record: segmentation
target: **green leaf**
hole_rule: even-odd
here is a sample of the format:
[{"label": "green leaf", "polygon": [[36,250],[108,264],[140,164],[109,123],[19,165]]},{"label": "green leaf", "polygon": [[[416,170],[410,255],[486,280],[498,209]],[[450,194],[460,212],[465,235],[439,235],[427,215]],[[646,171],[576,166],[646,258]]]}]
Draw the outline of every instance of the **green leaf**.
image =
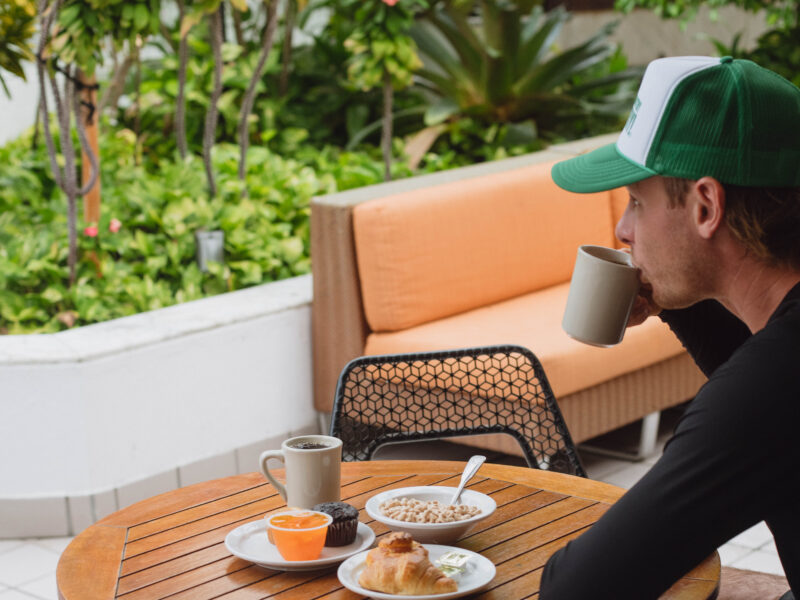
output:
[{"label": "green leaf", "polygon": [[223,61],[227,63],[237,60],[241,56],[243,51],[243,47],[233,43],[223,43],[221,50]]},{"label": "green leaf", "polygon": [[457,113],[460,109],[459,105],[449,98],[442,98],[429,106],[424,115],[424,122],[426,126],[436,125],[442,123]]},{"label": "green leaf", "polygon": [[443,42],[443,38],[428,26],[422,24],[418,27],[411,28],[410,34],[419,48],[420,52],[430,61],[437,65],[443,75],[456,80],[463,86],[477,89],[477,83],[474,78],[478,73],[467,71],[466,69],[450,46]]},{"label": "green leaf", "polygon": [[147,29],[149,22],[149,14],[146,6],[142,4],[136,4],[135,8],[134,17],[134,27],[136,31],[144,31]]}]

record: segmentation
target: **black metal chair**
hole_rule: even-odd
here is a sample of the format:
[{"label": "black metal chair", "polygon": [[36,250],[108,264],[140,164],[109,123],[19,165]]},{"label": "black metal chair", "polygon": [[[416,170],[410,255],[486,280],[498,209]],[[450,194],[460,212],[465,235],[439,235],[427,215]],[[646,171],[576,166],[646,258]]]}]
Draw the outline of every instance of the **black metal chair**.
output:
[{"label": "black metal chair", "polygon": [[390,443],[495,433],[509,434],[516,439],[529,466],[586,477],[585,472],[539,360],[525,347],[507,345],[436,352],[360,357],[347,364],[339,378],[333,410],[330,434],[343,439],[343,461],[369,460],[380,446]]}]

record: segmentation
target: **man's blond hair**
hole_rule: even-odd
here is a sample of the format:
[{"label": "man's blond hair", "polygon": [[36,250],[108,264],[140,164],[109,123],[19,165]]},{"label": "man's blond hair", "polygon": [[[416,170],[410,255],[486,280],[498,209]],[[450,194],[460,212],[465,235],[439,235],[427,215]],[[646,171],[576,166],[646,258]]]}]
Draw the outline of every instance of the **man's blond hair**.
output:
[{"label": "man's blond hair", "polygon": [[[800,270],[800,188],[770,188],[746,187],[722,184],[725,191],[725,223],[733,234],[753,256],[772,265],[787,267]],[[663,177],[671,208],[685,205],[686,196],[694,180],[669,177]]]}]

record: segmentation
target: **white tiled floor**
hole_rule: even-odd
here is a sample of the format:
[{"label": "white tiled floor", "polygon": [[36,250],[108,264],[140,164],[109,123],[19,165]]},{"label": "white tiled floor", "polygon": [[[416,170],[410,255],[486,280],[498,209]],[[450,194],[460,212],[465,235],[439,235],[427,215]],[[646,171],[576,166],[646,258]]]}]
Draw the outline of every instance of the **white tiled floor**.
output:
[{"label": "white tiled floor", "polygon": [[0,600],[28,600],[32,599],[49,600],[57,598],[55,571],[59,556],[71,540],[71,538],[49,538],[45,539],[11,540],[0,541]]},{"label": "white tiled floor", "polygon": [[[53,600],[57,598],[55,571],[59,556],[72,538],[49,538],[47,539],[0,540],[0,600]],[[739,535],[719,549],[722,565],[784,575],[771,534],[763,522]],[[631,487],[657,459],[657,456],[638,463],[609,458],[582,451],[582,459],[590,478],[603,481],[626,488]],[[379,453],[380,458],[431,457],[431,449],[407,446],[396,446]],[[434,454],[441,459],[461,460],[474,453],[475,449],[453,444],[439,443]],[[659,440],[662,445],[668,437],[671,425],[668,414],[662,420],[662,430]],[[519,459],[495,454],[487,456],[489,461],[522,464]],[[616,435],[618,440],[623,440],[635,430],[631,428]]]}]

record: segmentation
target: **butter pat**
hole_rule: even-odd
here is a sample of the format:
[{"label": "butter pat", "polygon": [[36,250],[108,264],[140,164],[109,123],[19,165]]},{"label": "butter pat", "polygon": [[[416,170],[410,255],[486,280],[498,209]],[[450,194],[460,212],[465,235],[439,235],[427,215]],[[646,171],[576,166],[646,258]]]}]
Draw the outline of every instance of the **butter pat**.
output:
[{"label": "butter pat", "polygon": [[441,567],[450,567],[455,569],[462,570],[464,566],[469,561],[469,555],[456,551],[450,551],[437,558],[436,563]]}]

